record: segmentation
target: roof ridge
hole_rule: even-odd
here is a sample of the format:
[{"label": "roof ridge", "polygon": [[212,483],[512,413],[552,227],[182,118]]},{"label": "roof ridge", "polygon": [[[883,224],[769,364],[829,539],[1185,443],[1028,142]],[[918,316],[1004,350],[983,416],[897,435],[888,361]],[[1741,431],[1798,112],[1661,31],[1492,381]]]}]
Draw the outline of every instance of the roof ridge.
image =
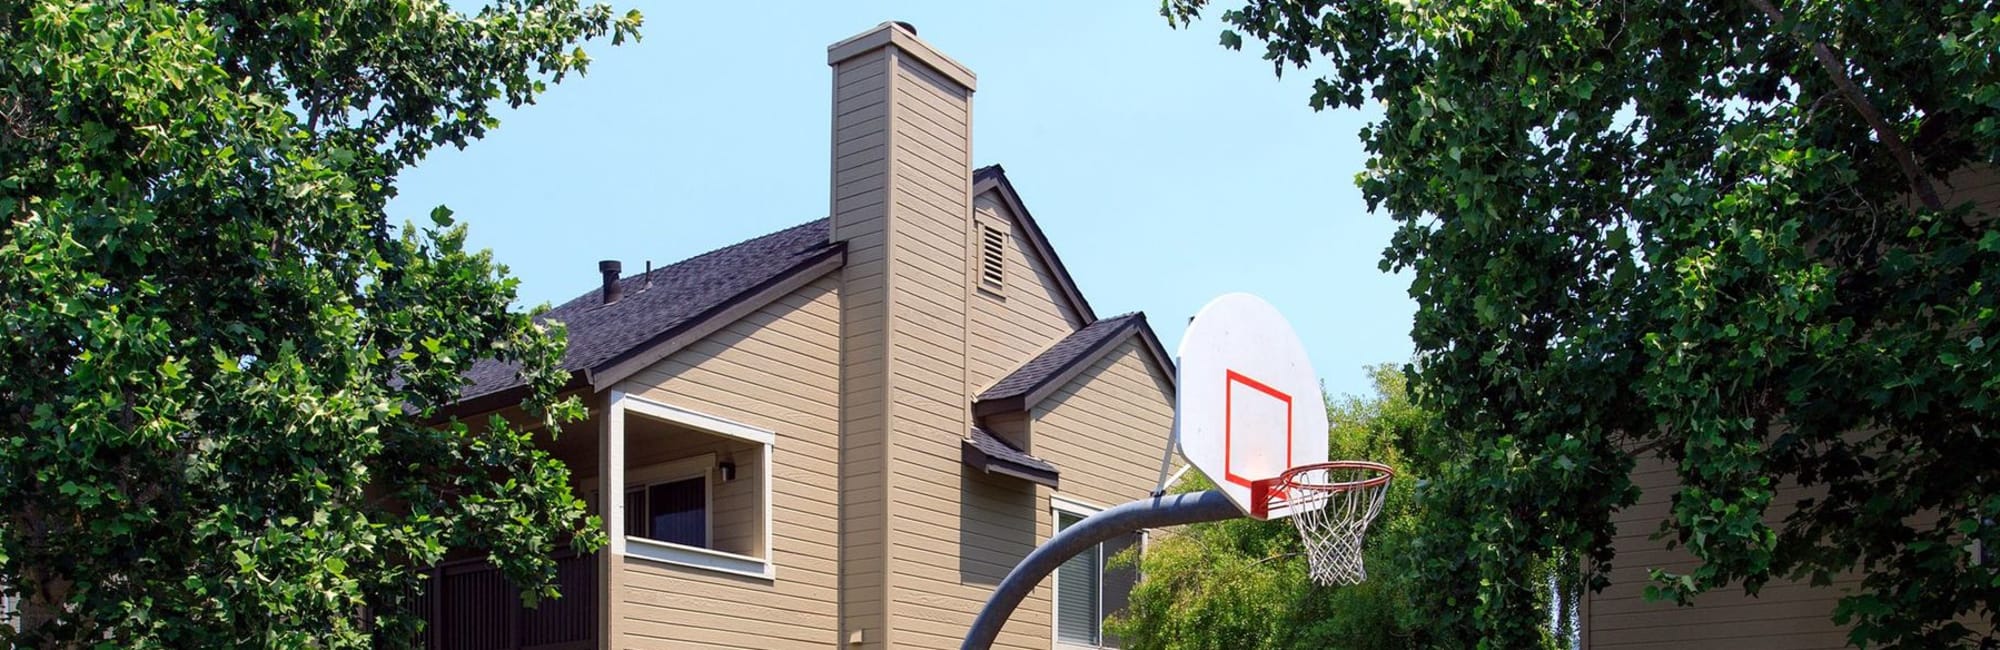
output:
[{"label": "roof ridge", "polygon": [[[828,216],[744,239],[653,268],[650,272],[643,270],[627,276],[622,276],[617,279],[621,284],[631,280],[644,278],[650,275],[658,276],[668,274],[676,269],[691,268],[696,262],[715,257],[800,230],[807,229],[831,220]],[[557,311],[575,304],[587,304],[592,301],[601,301],[603,286],[599,285],[555,306],[551,311]]]},{"label": "roof ridge", "polygon": [[[733,243],[716,248],[652,269],[651,273],[658,273],[722,253],[760,242],[768,239],[811,227],[830,220],[830,216],[813,220],[740,240]],[[621,281],[629,277],[642,277],[648,274],[645,270],[630,276],[620,277]]]}]

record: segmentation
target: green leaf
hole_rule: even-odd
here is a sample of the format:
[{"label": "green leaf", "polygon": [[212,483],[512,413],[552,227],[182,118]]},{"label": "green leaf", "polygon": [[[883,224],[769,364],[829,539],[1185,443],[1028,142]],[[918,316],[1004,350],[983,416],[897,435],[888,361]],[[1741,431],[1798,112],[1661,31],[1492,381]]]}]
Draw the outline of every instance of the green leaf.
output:
[{"label": "green leaf", "polygon": [[[604,539],[572,491],[568,469],[525,430],[556,432],[584,415],[579,399],[560,396],[563,335],[510,310],[519,285],[488,252],[465,248],[469,231],[440,206],[426,229],[388,219],[402,177],[441,144],[465,146],[498,124],[494,113],[530,105],[582,59],[578,47],[592,39],[636,37],[640,16],[586,3],[499,3],[473,11],[435,2],[247,4],[132,1],[13,4],[0,12],[0,311],[0,353],[11,365],[0,377],[0,503],[0,561],[10,585],[32,570],[59,586],[55,624],[6,632],[17,647],[301,647],[360,650],[415,631],[417,622],[397,606],[416,571],[454,553],[489,558],[525,593],[546,593],[558,542],[591,553]],[[470,350],[519,369],[528,393],[512,435],[486,437],[435,419],[442,403],[457,397]]]}]

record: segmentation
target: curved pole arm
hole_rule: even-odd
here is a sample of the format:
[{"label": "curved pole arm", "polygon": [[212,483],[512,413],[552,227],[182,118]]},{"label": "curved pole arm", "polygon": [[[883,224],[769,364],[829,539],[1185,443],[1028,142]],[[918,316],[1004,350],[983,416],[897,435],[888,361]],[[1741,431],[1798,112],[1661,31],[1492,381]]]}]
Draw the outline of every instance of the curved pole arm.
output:
[{"label": "curved pole arm", "polygon": [[1144,529],[1222,520],[1245,516],[1221,491],[1211,490],[1203,492],[1153,497],[1123,504],[1092,515],[1061,531],[1030,553],[1003,579],[974,621],[961,648],[965,650],[988,650],[1004,624],[1027,595],[1048,575],[1072,557],[1116,536]]}]

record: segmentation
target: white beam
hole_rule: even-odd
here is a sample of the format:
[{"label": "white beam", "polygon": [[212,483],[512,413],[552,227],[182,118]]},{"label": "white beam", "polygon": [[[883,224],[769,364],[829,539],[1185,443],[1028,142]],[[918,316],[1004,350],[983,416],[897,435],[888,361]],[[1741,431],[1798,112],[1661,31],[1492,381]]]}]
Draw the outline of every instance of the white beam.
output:
[{"label": "white beam", "polygon": [[611,391],[605,415],[605,462],[600,483],[600,497],[603,501],[604,522],[614,567],[626,553],[625,508],[626,429],[625,424],[625,411],[630,398],[623,392]]}]

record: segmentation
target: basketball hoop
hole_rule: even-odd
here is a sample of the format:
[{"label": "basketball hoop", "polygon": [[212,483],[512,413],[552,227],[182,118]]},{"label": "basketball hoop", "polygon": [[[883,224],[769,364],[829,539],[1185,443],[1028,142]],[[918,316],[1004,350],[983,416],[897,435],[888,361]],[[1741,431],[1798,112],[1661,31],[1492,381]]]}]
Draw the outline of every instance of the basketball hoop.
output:
[{"label": "basketball hoop", "polygon": [[1293,467],[1276,478],[1254,482],[1255,506],[1259,513],[1285,506],[1307,552],[1310,576],[1321,585],[1356,584],[1366,579],[1362,547],[1368,527],[1383,507],[1387,487],[1395,472],[1385,464],[1365,461],[1334,461]]},{"label": "basketball hoop", "polygon": [[1365,579],[1361,547],[1369,525],[1380,512],[1393,471],[1385,464],[1363,461],[1329,461],[1328,421],[1319,380],[1296,332],[1274,306],[1253,295],[1232,292],[1210,302],[1193,318],[1179,346],[1174,439],[1168,450],[1177,450],[1245,514],[1258,520],[1290,518],[1301,535],[1314,579],[1323,584],[1353,584]]}]

